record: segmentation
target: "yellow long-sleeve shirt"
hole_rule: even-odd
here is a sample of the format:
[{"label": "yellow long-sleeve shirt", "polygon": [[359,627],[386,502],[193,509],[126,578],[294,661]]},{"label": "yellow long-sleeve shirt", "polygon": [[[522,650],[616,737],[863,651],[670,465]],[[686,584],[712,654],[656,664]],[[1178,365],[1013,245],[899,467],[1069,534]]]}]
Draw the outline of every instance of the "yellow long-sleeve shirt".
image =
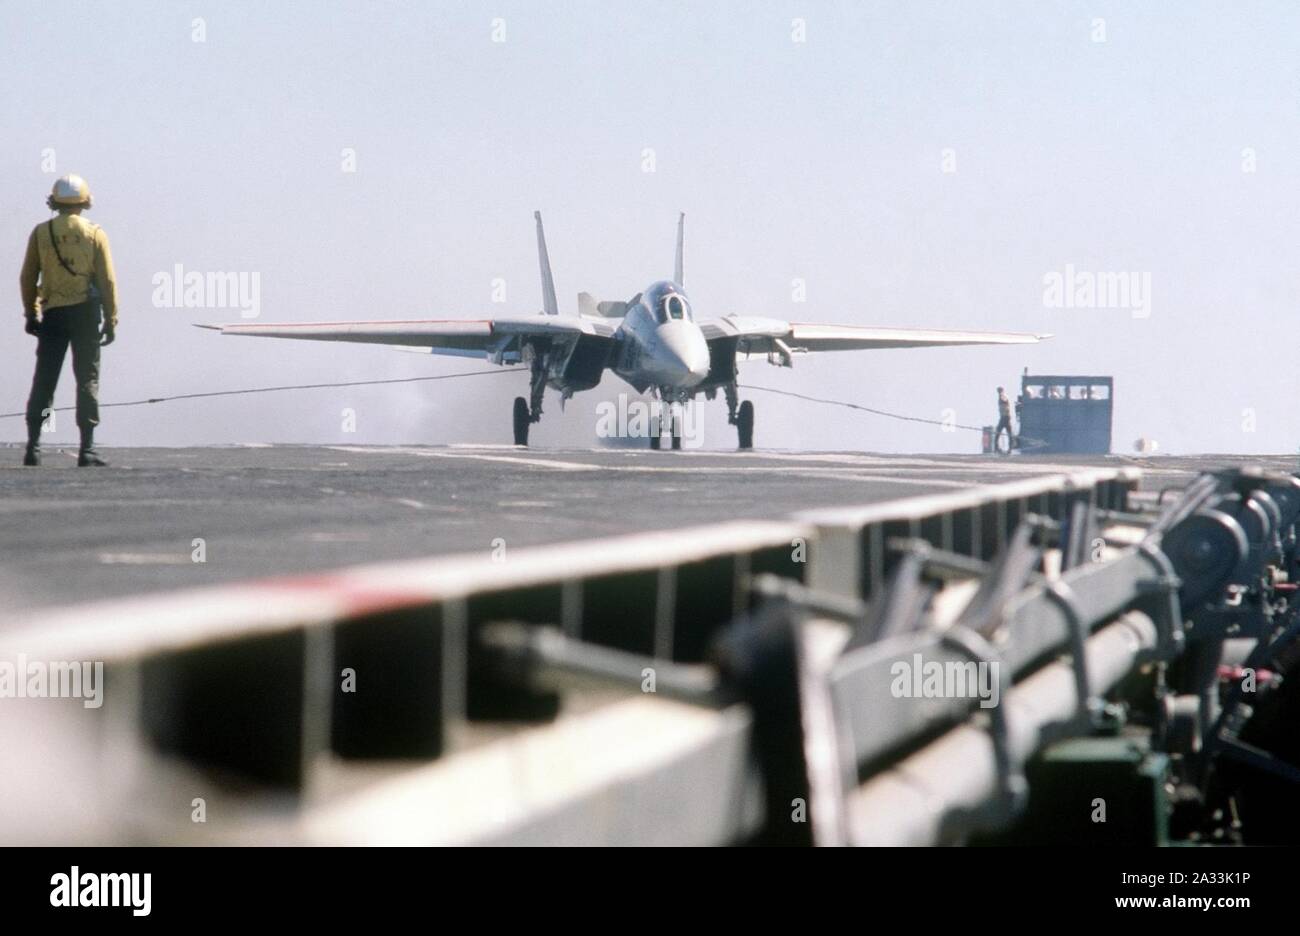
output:
[{"label": "yellow long-sleeve shirt", "polygon": [[118,320],[115,276],[107,234],[98,226],[76,214],[59,214],[53,220],[53,232],[58,241],[58,250],[73,272],[68,272],[60,262],[50,239],[50,227],[48,221],[37,225],[30,236],[20,278],[24,313],[31,315],[38,311],[79,304],[88,300],[92,280],[98,290],[106,320],[116,326]]}]

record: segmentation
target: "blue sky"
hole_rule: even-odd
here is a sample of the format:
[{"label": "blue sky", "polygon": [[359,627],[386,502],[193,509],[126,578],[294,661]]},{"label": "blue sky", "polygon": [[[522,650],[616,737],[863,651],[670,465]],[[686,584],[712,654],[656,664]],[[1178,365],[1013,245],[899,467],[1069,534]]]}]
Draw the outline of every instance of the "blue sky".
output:
[{"label": "blue sky", "polygon": [[[26,239],[56,174],[81,172],[97,194],[92,216],[112,235],[122,301],[120,341],[104,355],[104,401],[234,387],[456,372],[475,365],[376,348],[224,338],[189,325],[238,319],[232,310],[155,308],[151,277],[174,268],[259,273],[262,321],[521,314],[541,308],[530,212],[543,210],[562,309],[573,310],[577,291],[623,299],[671,271],[675,213],[687,211],[686,283],[700,316],[737,312],[807,321],[1054,332],[1041,347],[861,353],[799,358],[793,371],[746,364],[741,380],[939,419],[949,409],[962,424],[994,421],[993,387],[1015,385],[1019,371],[1114,374],[1117,452],[1146,435],[1167,451],[1290,452],[1300,447],[1293,331],[1300,238],[1300,8],[1292,3],[1179,3],[1176,14],[1126,3],[850,3],[62,4],[0,6],[0,205],[0,256],[11,270],[12,329],[0,352],[0,411],[23,408],[33,345],[22,333],[16,277]],[[271,395],[107,411],[101,437],[108,445],[238,442],[508,442],[510,401],[525,379],[511,375],[473,381]],[[757,394],[758,445],[890,451],[974,451],[978,437]],[[1149,272],[1152,311],[1045,308],[1042,278],[1070,264],[1079,270]],[[554,399],[533,438],[537,444],[593,444],[596,403],[629,389],[612,377],[561,413]],[[709,445],[733,445],[720,402],[709,412]],[[356,410],[356,433],[342,432],[341,410]],[[5,421],[0,438],[19,439],[20,420]],[[356,172],[341,172],[343,149],[356,152]],[[493,280],[505,280],[506,303],[492,303]],[[792,42],[792,20],[806,23],[806,42]],[[806,282],[806,302],[792,302],[794,279]],[[193,19],[205,21],[206,41],[193,42]],[[44,151],[54,150],[56,172],[43,172]],[[505,42],[493,42],[494,19],[504,21]],[[70,371],[58,402],[73,400]]]}]

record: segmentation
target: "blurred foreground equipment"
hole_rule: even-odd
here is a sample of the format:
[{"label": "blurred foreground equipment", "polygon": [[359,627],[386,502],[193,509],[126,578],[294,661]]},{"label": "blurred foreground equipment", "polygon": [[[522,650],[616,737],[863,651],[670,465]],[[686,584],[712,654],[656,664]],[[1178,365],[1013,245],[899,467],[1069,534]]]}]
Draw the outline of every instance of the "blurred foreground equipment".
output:
[{"label": "blurred foreground equipment", "polygon": [[818,510],[784,523],[738,523],[522,551],[501,564],[474,559],[403,562],[40,614],[2,637],[0,659],[103,660],[107,671],[103,707],[13,699],[0,704],[0,740],[9,754],[0,772],[0,826],[9,842],[700,844],[829,844],[1282,842],[1297,832],[1297,693],[1286,677],[1300,655],[1295,600],[1300,480],[1246,469],[1203,475],[1181,492],[1139,493],[1135,470],[1083,472],[854,509]]}]

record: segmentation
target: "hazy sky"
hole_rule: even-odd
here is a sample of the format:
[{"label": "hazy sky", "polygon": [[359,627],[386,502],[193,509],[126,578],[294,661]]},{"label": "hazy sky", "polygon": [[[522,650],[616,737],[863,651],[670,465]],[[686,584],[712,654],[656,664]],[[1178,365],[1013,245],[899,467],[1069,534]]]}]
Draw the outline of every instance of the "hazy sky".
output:
[{"label": "hazy sky", "polygon": [[[258,273],[261,321],[516,315],[541,309],[531,211],[543,210],[562,309],[573,312],[578,290],[618,300],[671,273],[675,213],[687,211],[686,279],[698,316],[737,312],[807,321],[1054,332],[1053,341],[1030,348],[841,353],[800,358],[791,372],[757,361],[742,367],[741,380],[939,419],[950,408],[962,424],[995,421],[994,388],[1030,371],[1115,375],[1117,452],[1148,435],[1165,451],[1294,452],[1300,444],[1296,340],[1300,180],[1300,7],[1293,3],[767,3],[22,3],[0,5],[0,256],[9,270],[10,328],[0,347],[0,412],[24,408],[35,342],[23,334],[17,277],[29,229],[49,216],[42,203],[56,175],[74,171],[88,178],[115,253],[121,300],[119,342],[104,354],[102,401],[249,386],[453,373],[487,365],[372,347],[220,337],[190,324],[239,320],[238,309],[156,308],[152,277],[175,269]],[[509,442],[511,398],[527,385],[522,373],[466,381],[278,394],[105,411],[100,440],[107,445],[248,442]],[[756,393],[758,446],[893,451],[976,451],[979,438]],[[1043,277],[1067,270],[1149,274],[1149,317],[1127,308],[1046,308]],[[611,376],[561,411],[550,394],[536,444],[593,444],[596,402],[630,389]],[[707,444],[734,447],[720,399],[710,410]],[[21,439],[21,419],[0,422],[0,439]],[[60,405],[74,399],[70,369],[59,390]],[[76,439],[69,412],[54,439]],[[505,280],[506,302],[492,302],[493,279]],[[793,280],[806,282],[806,302],[792,302]],[[344,432],[342,411],[356,410],[356,432]]]}]

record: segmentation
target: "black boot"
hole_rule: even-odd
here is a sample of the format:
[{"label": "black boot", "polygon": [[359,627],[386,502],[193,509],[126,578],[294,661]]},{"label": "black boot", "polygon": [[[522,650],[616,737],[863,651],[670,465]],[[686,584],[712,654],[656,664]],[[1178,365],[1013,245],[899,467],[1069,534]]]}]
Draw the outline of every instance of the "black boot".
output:
[{"label": "black boot", "polygon": [[87,427],[81,429],[81,446],[78,458],[78,467],[101,466],[109,465],[94,449],[93,438],[93,427]]},{"label": "black boot", "polygon": [[40,444],[38,440],[28,442],[23,459],[23,466],[33,467],[40,465]]}]

